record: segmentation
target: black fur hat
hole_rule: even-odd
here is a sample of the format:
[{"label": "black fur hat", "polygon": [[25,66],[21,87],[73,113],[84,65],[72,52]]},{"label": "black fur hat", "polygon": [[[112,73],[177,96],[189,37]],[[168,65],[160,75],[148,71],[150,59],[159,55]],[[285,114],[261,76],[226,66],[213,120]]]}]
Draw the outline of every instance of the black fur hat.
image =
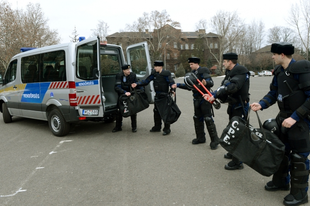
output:
[{"label": "black fur hat", "polygon": [[271,46],[271,52],[273,53],[280,54],[282,53],[286,55],[290,55],[294,54],[294,46],[292,44],[285,42],[276,42],[278,43],[273,43]]},{"label": "black fur hat", "polygon": [[154,62],[154,66],[164,66],[164,63],[163,62],[159,60],[155,60]]},{"label": "black fur hat", "polygon": [[198,63],[199,64],[200,63],[200,59],[197,57],[190,57],[192,58],[188,58],[188,63]]},{"label": "black fur hat", "polygon": [[126,64],[122,66],[122,70],[125,70],[130,68],[130,65]]},{"label": "black fur hat", "polygon": [[225,53],[227,54],[223,54],[223,59],[228,60],[237,60],[238,59],[238,55],[235,53]]}]

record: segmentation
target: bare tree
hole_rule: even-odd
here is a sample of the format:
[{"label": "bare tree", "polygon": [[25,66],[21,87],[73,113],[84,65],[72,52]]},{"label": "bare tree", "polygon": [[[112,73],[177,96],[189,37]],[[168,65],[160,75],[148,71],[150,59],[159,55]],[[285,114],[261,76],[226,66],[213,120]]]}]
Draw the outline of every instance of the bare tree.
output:
[{"label": "bare tree", "polygon": [[0,71],[2,68],[2,70],[6,69],[12,56],[13,56],[17,53],[18,53],[21,46],[22,28],[19,18],[16,18],[19,14],[11,9],[10,5],[5,2],[1,2],[0,5],[0,32],[1,30],[0,39]]},{"label": "bare tree", "polygon": [[76,26],[75,26],[73,31],[72,34],[74,36],[68,36],[71,38],[71,42],[77,42],[80,40],[78,38],[79,34],[77,33]]},{"label": "bare tree", "polygon": [[41,47],[55,44],[59,43],[60,39],[58,36],[58,32],[55,30],[51,30],[48,25],[48,19],[45,18],[42,10],[39,3],[35,4],[29,3],[26,10],[21,16],[23,20],[24,37],[24,41],[25,45],[32,47]]},{"label": "bare tree", "polygon": [[10,60],[15,54],[19,53],[21,47],[40,47],[59,43],[60,39],[57,32],[54,30],[50,30],[47,24],[48,20],[44,18],[44,15],[41,9],[39,4],[34,4],[28,3],[26,11],[20,10],[13,10],[9,4],[5,1],[1,1],[0,4],[0,63],[0,69],[6,69],[8,65]]},{"label": "bare tree", "polygon": [[257,50],[261,48],[263,43],[264,35],[264,30],[265,26],[263,22],[262,21],[256,22],[254,19],[251,24],[246,26],[246,30],[245,34],[244,39],[241,39],[241,43],[240,41],[241,46],[239,54],[241,54],[248,55]]},{"label": "bare tree", "polygon": [[206,19],[203,19],[199,20],[199,21],[196,25],[196,30],[203,29],[207,30],[208,24],[207,20]]},{"label": "bare tree", "polygon": [[292,5],[289,18],[288,17],[287,22],[296,30],[297,30],[302,46],[305,51],[305,56],[309,61],[310,43],[310,1],[308,0],[299,0],[299,3],[296,3]]},{"label": "bare tree", "polygon": [[237,12],[218,11],[216,15],[211,18],[211,26],[219,36],[219,55],[213,54],[210,47],[210,52],[216,59],[219,65],[221,65],[222,59],[222,54],[225,52],[231,51],[231,52],[235,51],[238,47],[240,43],[240,40],[244,37],[245,33],[245,25],[243,20],[238,16]]},{"label": "bare tree", "polygon": [[278,27],[276,26],[270,29],[269,29],[267,41],[270,44],[277,42],[288,42],[294,44],[292,45],[297,45],[298,43],[298,37],[296,33],[291,29],[287,27]]},{"label": "bare tree", "polygon": [[97,28],[92,30],[93,32],[93,36],[99,36],[99,37],[101,41],[105,41],[107,36],[109,27],[107,23],[103,21],[99,21],[97,25]]},{"label": "bare tree", "polygon": [[174,42],[180,41],[181,37],[181,30],[176,29],[180,27],[180,23],[171,19],[169,14],[164,10],[160,12],[158,11],[153,11],[150,13],[143,13],[142,17],[138,18],[138,20],[131,25],[126,25],[126,30],[132,32],[127,34],[129,35],[132,34],[132,36],[128,36],[131,40],[135,41],[134,39],[141,41],[143,39],[148,42],[150,53],[153,60],[161,57],[168,53],[174,54],[172,56],[178,55],[178,50],[174,48]]}]

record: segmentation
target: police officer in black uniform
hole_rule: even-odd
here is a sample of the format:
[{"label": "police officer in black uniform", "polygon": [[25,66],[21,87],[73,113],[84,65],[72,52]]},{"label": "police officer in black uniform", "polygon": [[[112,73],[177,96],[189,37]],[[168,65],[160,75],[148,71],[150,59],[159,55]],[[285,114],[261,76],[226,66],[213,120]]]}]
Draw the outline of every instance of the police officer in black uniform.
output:
[{"label": "police officer in black uniform", "polygon": [[[197,90],[193,88],[189,88],[186,84],[181,83],[177,83],[177,87],[188,90],[192,90],[194,99],[194,118],[193,116],[196,138],[192,140],[192,144],[198,144],[205,143],[206,139],[204,129],[204,121],[206,124],[207,128],[211,140],[210,147],[212,150],[216,149],[219,143],[219,140],[213,118],[212,119],[213,113],[212,106],[210,102],[204,100],[202,96]],[[199,67],[200,59],[196,57],[188,58],[188,62],[192,70],[192,71],[208,90],[214,85],[213,79],[212,81],[210,70],[207,67]],[[199,89],[203,92],[205,92],[205,90],[193,80],[193,83],[196,83]]]},{"label": "police officer in black uniform", "polygon": [[[136,83],[132,84],[133,88],[137,86],[143,86],[147,85],[153,80],[155,91],[156,92],[155,99],[154,110],[153,108],[154,116],[154,123],[155,125],[151,128],[150,132],[160,132],[161,130],[162,123],[162,119],[158,110],[158,105],[156,104],[156,100],[162,98],[167,98],[167,96],[169,92],[169,87],[171,87],[172,91],[174,91],[176,86],[174,81],[172,77],[171,76],[171,72],[167,70],[163,69],[164,64],[162,61],[156,60],[154,63],[154,68],[151,73],[146,79]],[[171,132],[170,128],[170,124],[164,122],[163,135],[167,135]]]},{"label": "police officer in black uniform", "polygon": [[[120,95],[125,94],[126,96],[130,96],[131,94],[131,84],[137,82],[136,74],[132,72],[131,73],[130,65],[127,64],[122,66],[122,72],[118,73],[116,76],[115,90],[118,94],[120,98]],[[111,131],[113,132],[117,132],[122,130],[122,120],[123,118],[119,110],[116,115],[116,123],[115,128]],[[131,120],[132,133],[133,132],[137,132],[137,114],[135,114],[130,116]],[[140,88],[138,89],[142,89],[144,88]]]},{"label": "police officer in black uniform", "polygon": [[[246,67],[239,65],[237,62],[239,56],[235,53],[227,53],[223,55],[223,65],[226,69],[225,73],[225,77],[221,83],[221,86],[217,90],[213,92],[213,96],[209,98],[207,95],[205,96],[206,100],[208,97],[210,102],[216,98],[220,99],[222,103],[223,101],[228,103],[227,113],[229,116],[229,120],[234,116],[239,116],[245,119],[247,118],[248,111],[249,107],[249,76],[250,78],[249,72]],[[228,159],[233,159],[229,163],[225,165],[225,169],[230,170],[243,169],[243,163],[229,153],[228,153],[223,156]]]},{"label": "police officer in black uniform", "polygon": [[270,87],[270,91],[257,103],[251,103],[251,109],[256,111],[265,109],[277,102],[280,110],[276,118],[276,122],[279,129],[278,136],[285,145],[285,156],[277,172],[273,175],[272,180],[265,185],[266,191],[290,190],[290,193],[284,198],[283,205],[300,205],[308,202],[308,197],[307,192],[308,188],[309,168],[309,162],[308,157],[310,150],[309,128],[310,124],[309,118],[310,112],[310,62],[304,60],[296,61],[291,57],[294,52],[294,47],[291,43],[282,42],[272,44],[271,49],[272,57],[277,65],[274,70],[274,76]]}]

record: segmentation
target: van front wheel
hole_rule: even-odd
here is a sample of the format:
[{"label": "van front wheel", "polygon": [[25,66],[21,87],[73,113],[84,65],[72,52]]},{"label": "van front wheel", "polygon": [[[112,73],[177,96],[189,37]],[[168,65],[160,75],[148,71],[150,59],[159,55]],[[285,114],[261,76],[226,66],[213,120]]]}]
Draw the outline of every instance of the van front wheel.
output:
[{"label": "van front wheel", "polygon": [[49,113],[48,117],[48,121],[49,127],[52,132],[55,136],[60,136],[58,137],[64,136],[68,134],[70,130],[70,124],[67,122],[65,120],[62,114],[61,113],[58,109],[54,109]]},{"label": "van front wheel", "polygon": [[9,123],[12,122],[12,116],[11,116],[5,103],[2,103],[2,110],[3,116],[3,120],[5,123]]}]

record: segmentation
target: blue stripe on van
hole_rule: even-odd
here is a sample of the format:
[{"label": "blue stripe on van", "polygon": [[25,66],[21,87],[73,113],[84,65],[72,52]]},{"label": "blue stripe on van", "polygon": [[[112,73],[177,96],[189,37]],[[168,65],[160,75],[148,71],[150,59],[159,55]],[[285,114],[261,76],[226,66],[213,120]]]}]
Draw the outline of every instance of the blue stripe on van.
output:
[{"label": "blue stripe on van", "polygon": [[98,80],[92,80],[90,81],[76,82],[76,87],[87,86],[99,85],[98,84]]},{"label": "blue stripe on van", "polygon": [[24,92],[22,95],[21,102],[38,103],[42,103],[42,102],[47,91],[49,87],[50,83],[51,82],[48,82],[44,83],[35,83],[27,84],[25,88]]}]

